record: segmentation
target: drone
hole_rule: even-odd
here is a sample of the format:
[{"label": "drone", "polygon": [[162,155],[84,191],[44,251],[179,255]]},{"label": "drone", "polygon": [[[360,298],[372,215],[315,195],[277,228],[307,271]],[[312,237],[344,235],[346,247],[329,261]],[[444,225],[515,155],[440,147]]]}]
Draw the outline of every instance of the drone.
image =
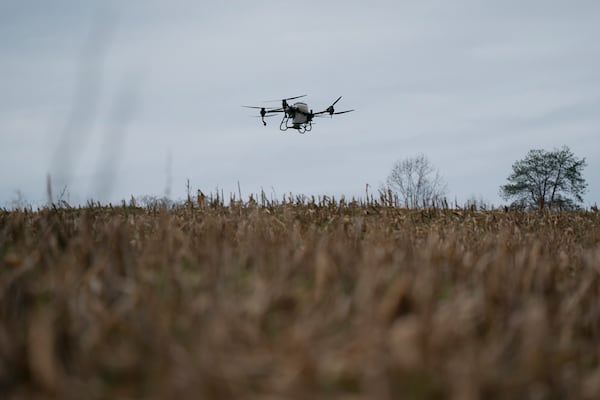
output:
[{"label": "drone", "polygon": [[307,96],[301,95],[287,98],[281,100],[281,107],[276,108],[272,108],[252,106],[242,106],[247,108],[260,109],[260,117],[264,126],[268,125],[264,118],[276,116],[278,113],[282,113],[283,117],[279,127],[280,131],[286,131],[289,129],[296,129],[299,133],[303,134],[312,130],[313,118],[337,115],[354,111],[353,109],[349,110],[335,112],[334,106],[341,100],[342,96],[338,97],[332,104],[323,111],[315,112],[311,109],[309,110],[308,105],[303,102],[296,102],[290,106],[287,102]]}]

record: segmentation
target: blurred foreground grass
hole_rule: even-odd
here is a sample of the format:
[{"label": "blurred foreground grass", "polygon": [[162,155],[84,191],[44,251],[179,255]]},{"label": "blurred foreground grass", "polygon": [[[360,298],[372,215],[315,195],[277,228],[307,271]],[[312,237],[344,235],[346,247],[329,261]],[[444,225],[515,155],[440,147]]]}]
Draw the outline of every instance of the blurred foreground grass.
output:
[{"label": "blurred foreground grass", "polygon": [[0,398],[131,399],[201,398],[206,399],[460,399],[597,398],[600,391],[600,214],[591,212],[536,213],[452,210],[411,210],[345,203],[291,203],[263,206],[251,203],[184,205],[172,209],[92,206],[75,209],[49,209],[0,212]]}]

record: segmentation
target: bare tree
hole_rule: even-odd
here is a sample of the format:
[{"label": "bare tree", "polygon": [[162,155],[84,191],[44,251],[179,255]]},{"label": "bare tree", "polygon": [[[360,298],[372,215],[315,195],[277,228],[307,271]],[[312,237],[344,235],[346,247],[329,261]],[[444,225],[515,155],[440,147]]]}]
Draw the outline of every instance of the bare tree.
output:
[{"label": "bare tree", "polygon": [[399,161],[395,163],[388,177],[386,182],[389,188],[398,193],[403,202],[406,207],[413,208],[426,207],[440,202],[446,196],[447,186],[441,177],[438,170],[432,165],[424,154],[418,154],[417,156]]}]

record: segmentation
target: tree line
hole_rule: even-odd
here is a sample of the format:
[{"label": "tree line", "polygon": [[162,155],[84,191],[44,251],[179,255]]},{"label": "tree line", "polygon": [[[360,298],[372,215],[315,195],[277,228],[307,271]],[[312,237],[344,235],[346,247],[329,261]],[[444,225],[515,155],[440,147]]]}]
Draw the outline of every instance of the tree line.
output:
[{"label": "tree line", "polygon": [[[508,176],[506,184],[500,186],[499,193],[504,200],[511,201],[510,208],[525,210],[570,210],[580,208],[587,185],[582,173],[587,164],[585,158],[578,158],[566,145],[551,151],[537,149],[530,150],[524,158],[515,162],[512,166],[512,173]],[[444,200],[447,194],[447,186],[439,172],[423,153],[396,162],[386,180],[385,190],[395,191],[406,208],[419,208],[439,204]]]}]

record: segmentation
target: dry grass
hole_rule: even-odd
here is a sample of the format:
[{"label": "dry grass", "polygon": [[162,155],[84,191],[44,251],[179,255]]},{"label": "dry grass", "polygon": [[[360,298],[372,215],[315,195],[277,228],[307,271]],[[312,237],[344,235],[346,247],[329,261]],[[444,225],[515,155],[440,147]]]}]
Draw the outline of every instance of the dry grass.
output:
[{"label": "dry grass", "polygon": [[600,214],[588,212],[534,214],[501,211],[411,210],[326,201],[320,203],[292,202],[261,207],[253,201],[227,206],[213,202],[200,208],[190,204],[171,210],[97,207],[0,212],[0,393],[2,398],[145,399],[190,398],[215,399],[427,399],[446,398],[465,399],[594,398],[600,391]]}]

